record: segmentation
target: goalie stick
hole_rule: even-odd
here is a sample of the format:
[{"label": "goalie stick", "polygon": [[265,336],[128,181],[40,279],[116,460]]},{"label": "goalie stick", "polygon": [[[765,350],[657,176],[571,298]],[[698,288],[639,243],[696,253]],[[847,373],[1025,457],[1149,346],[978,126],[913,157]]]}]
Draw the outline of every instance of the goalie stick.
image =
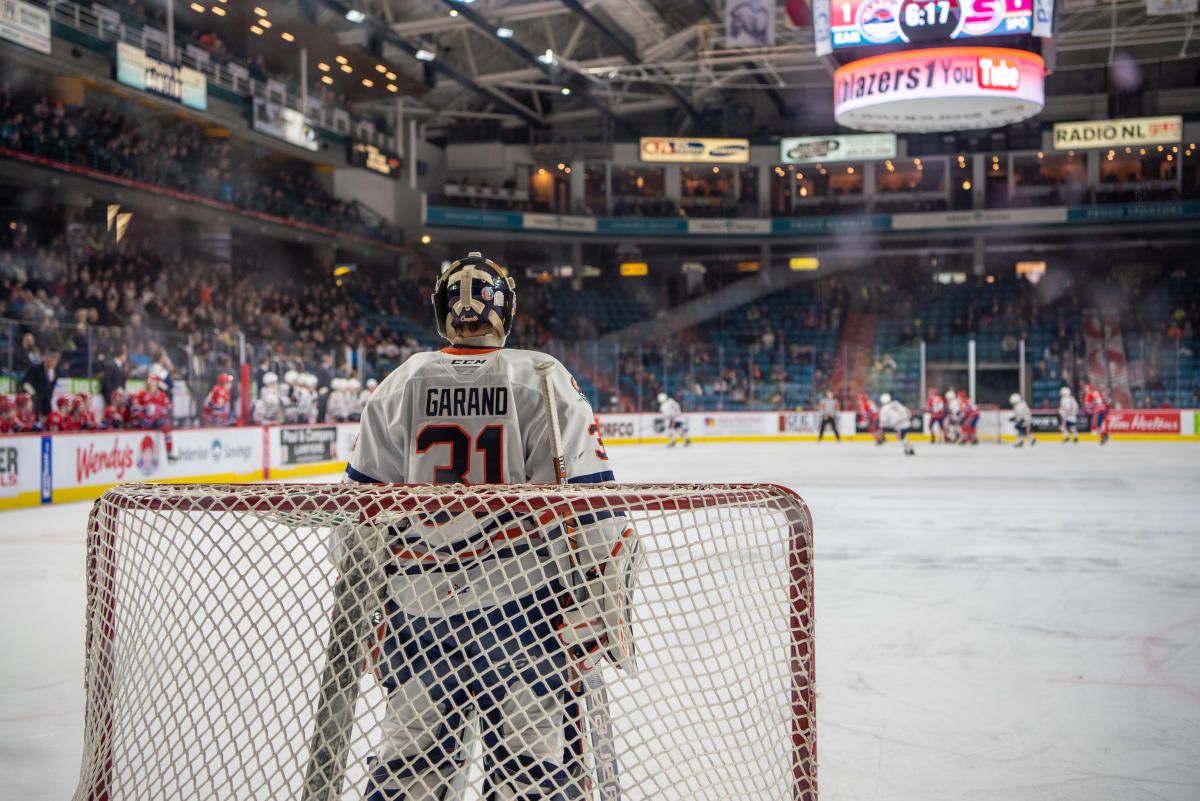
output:
[{"label": "goalie stick", "polygon": [[[582,677],[587,720],[592,742],[595,776],[594,782],[598,789],[601,801],[619,801],[618,763],[615,750],[612,720],[609,710],[609,699],[606,686],[598,665]],[[558,484],[568,484],[568,479],[552,373],[555,362],[542,362],[535,368],[541,379],[541,390],[547,413],[549,443]],[[583,583],[577,572],[572,573],[573,592],[579,592]],[[572,555],[572,566],[575,561]]]}]

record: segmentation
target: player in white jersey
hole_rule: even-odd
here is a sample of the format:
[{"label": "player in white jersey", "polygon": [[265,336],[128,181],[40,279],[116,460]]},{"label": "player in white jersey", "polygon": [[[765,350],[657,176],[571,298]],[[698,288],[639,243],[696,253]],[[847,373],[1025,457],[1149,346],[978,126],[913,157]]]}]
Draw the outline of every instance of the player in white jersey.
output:
[{"label": "player in white jersey", "polygon": [[1032,432],[1032,413],[1030,408],[1019,393],[1013,393],[1009,398],[1013,413],[1010,419],[1017,433],[1015,447],[1022,447],[1027,439],[1030,443],[1031,447],[1036,445],[1037,441]]},{"label": "player in white jersey", "polygon": [[274,372],[268,372],[263,375],[259,398],[255,400],[252,409],[252,420],[259,424],[275,424],[284,422],[284,411],[277,388],[278,378]]},{"label": "player in white jersey", "polygon": [[362,383],[356,378],[349,378],[346,383],[346,390],[349,401],[349,419],[355,421],[360,420],[363,407],[371,394],[362,389]]},{"label": "player in white jersey", "polygon": [[880,396],[879,423],[885,439],[887,430],[894,431],[902,445],[906,455],[914,455],[915,450],[907,438],[908,432],[911,426],[912,416],[911,411],[899,401],[891,397],[887,392]]},{"label": "player in white jersey", "polygon": [[1058,409],[1060,420],[1060,429],[1063,434],[1063,443],[1071,442],[1078,443],[1079,439],[1077,428],[1080,408],[1069,387],[1061,387],[1060,392],[1060,403]]},{"label": "player in white jersey", "polygon": [[330,390],[326,398],[325,413],[325,418],[323,422],[343,422],[349,420],[350,408],[349,397],[346,391],[347,379],[336,377],[330,381]]},{"label": "player in white jersey", "polygon": [[[627,609],[638,552],[637,535],[620,514],[578,516],[571,521],[569,546],[559,519],[505,516],[500,520],[484,510],[408,521],[392,527],[393,560],[376,673],[389,698],[384,741],[377,744],[366,794],[368,801],[431,801],[454,798],[464,779],[464,732],[471,717],[478,721],[489,797],[501,801],[546,801],[584,797],[581,679],[603,658],[622,668],[630,665]],[[566,477],[573,484],[615,480],[591,408],[570,373],[551,356],[503,347],[516,311],[515,283],[505,269],[475,252],[454,263],[439,277],[433,297],[438,332],[451,342],[443,351],[416,353],[380,383],[363,410],[361,432],[346,471],[350,481],[396,483],[555,483],[559,476],[551,449],[551,424],[537,367],[546,363],[554,390]]]},{"label": "player in white jersey", "polygon": [[681,406],[677,400],[660,391],[656,397],[659,404],[659,412],[662,416],[668,439],[668,447],[674,447],[678,438],[682,438],[685,447],[690,445],[690,441],[687,420],[683,415]]}]

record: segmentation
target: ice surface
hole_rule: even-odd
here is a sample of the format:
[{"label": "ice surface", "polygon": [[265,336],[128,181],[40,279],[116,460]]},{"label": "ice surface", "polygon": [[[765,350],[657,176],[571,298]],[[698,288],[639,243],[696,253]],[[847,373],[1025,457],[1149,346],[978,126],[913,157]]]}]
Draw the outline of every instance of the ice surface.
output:
[{"label": "ice surface", "polygon": [[[631,481],[770,481],[794,487],[811,503],[816,527],[818,706],[821,797],[826,801],[934,801],[1200,799],[1200,463],[1200,450],[1186,443],[1061,444],[1045,441],[1032,451],[984,444],[972,449],[920,446],[917,458],[905,459],[894,444],[882,450],[864,443],[696,445],[686,450],[647,446],[610,448],[618,478]],[[87,504],[0,513],[0,799],[68,799],[75,788],[82,739],[83,549]]]}]

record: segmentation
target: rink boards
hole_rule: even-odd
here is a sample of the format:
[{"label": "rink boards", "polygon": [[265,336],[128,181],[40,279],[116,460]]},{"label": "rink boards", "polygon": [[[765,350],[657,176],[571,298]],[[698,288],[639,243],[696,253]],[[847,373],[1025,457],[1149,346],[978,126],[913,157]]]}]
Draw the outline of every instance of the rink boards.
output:
[{"label": "rink boards", "polygon": [[[257,426],[177,430],[172,434],[177,460],[167,460],[163,433],[156,431],[121,431],[12,435],[0,438],[0,509],[96,499],[108,487],[128,481],[200,481],[223,482],[272,480],[342,473],[360,429],[357,423],[286,426]],[[685,413],[689,437],[696,442],[734,442],[815,441],[821,422],[817,412],[713,412]],[[1200,441],[1200,410],[1117,410],[1110,413],[1110,432],[1114,440],[1155,441]],[[666,420],[660,415],[648,413],[601,414],[597,416],[606,445],[667,443]],[[978,428],[981,441],[1010,441],[1015,434],[1005,410],[983,410]],[[869,441],[871,436],[857,431],[854,413],[840,412],[838,426],[842,439]],[[1035,411],[1035,432],[1046,438],[1058,437],[1053,412]],[[928,422],[914,417],[913,431],[918,437]],[[1082,434],[1084,440],[1094,440],[1096,435]]]}]

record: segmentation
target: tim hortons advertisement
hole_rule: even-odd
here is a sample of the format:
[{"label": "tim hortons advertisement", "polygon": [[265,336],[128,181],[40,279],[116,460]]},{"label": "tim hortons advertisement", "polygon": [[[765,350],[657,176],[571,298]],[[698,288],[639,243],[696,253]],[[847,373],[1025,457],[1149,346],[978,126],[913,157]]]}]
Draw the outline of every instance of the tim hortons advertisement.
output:
[{"label": "tim hortons advertisement", "polygon": [[1151,434],[1176,435],[1181,433],[1181,413],[1176,410],[1114,410],[1109,413],[1108,429],[1111,434]]},{"label": "tim hortons advertisement", "polygon": [[310,427],[284,428],[279,429],[282,464],[287,465],[309,464],[334,461],[338,437],[337,426],[312,426]]}]

